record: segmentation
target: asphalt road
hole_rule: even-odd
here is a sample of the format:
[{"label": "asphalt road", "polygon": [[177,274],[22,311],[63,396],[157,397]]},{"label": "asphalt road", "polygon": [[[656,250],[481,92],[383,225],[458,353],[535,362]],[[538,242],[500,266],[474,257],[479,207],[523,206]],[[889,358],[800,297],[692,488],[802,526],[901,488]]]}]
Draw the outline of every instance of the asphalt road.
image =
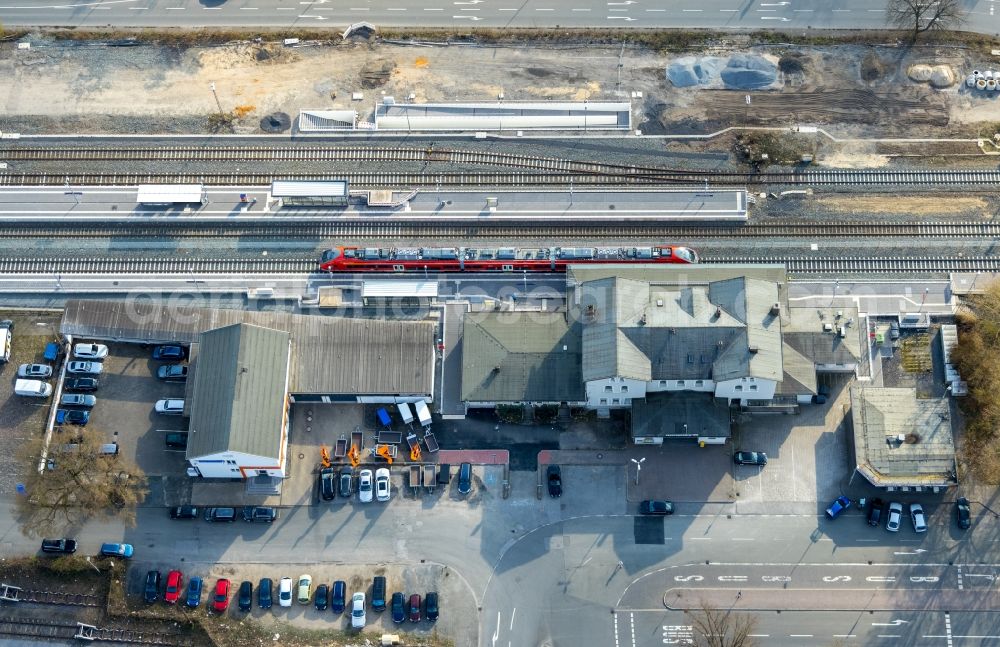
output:
[{"label": "asphalt road", "polygon": [[[684,0],[668,3],[643,0],[355,0],[341,3],[330,0],[106,0],[5,0],[0,6],[0,21],[9,26],[44,25],[101,26],[198,26],[343,27],[363,20],[379,26],[530,28],[563,27],[765,29],[847,29],[884,27],[884,2],[865,0]],[[983,33],[1000,32],[1000,17],[994,16],[994,0],[975,0],[968,2],[970,14],[966,29]]]}]

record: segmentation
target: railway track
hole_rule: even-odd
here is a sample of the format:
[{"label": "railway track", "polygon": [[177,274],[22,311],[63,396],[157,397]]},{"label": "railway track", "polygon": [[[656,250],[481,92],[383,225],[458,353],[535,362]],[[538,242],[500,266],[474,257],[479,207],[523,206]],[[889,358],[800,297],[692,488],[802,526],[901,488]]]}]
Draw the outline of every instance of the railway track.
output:
[{"label": "railway track", "polygon": [[[0,259],[0,274],[38,274],[47,276],[77,274],[122,275],[145,274],[272,274],[277,275],[318,273],[318,260],[314,258],[252,259],[192,259],[186,260],[170,258],[68,258],[8,257]],[[943,257],[933,258],[911,257],[853,257],[849,258],[827,257],[720,257],[702,256],[702,263],[785,264],[790,274],[940,274],[952,272],[1000,272],[1000,257]]]},{"label": "railway track", "polygon": [[[9,617],[11,616],[0,617],[0,635],[23,638],[39,638],[51,640],[71,640],[76,637],[79,629],[77,623],[59,622],[42,619]],[[118,643],[128,645],[181,646],[188,643],[189,639],[181,635],[110,628],[97,628],[87,635],[96,642]]]},{"label": "railway track", "polygon": [[196,182],[211,185],[233,185],[248,186],[266,184],[275,179],[300,179],[305,180],[348,179],[353,185],[366,187],[399,186],[555,186],[573,183],[588,184],[706,183],[714,185],[729,184],[987,186],[1000,184],[1000,171],[991,169],[969,170],[810,170],[755,173],[625,165],[481,151],[416,148],[330,147],[322,146],[279,147],[187,147],[58,148],[11,147],[0,150],[0,161],[59,162],[117,162],[140,161],[183,162],[312,162],[357,164],[394,162],[481,165],[530,170],[534,173],[437,173],[415,174],[372,173],[322,174],[76,174],[69,176],[57,174],[0,174],[0,185],[72,184],[89,185]]},{"label": "railway track", "polygon": [[19,601],[28,603],[88,607],[101,607],[101,601],[99,596],[59,591],[51,591],[29,590],[22,589],[18,593],[18,597]]},{"label": "railway track", "polygon": [[139,238],[151,237],[204,238],[233,237],[284,240],[301,239],[327,239],[340,242],[370,240],[442,240],[535,239],[586,239],[634,243],[651,238],[661,243],[666,239],[677,240],[726,239],[871,237],[985,239],[1000,237],[1000,222],[844,223],[799,223],[696,226],[644,223],[615,225],[606,223],[534,226],[530,228],[516,222],[482,225],[465,223],[451,224],[444,222],[293,222],[255,223],[183,222],[165,220],[160,222],[76,223],[54,226],[48,223],[20,223],[0,229],[0,238],[106,238],[112,236]]}]

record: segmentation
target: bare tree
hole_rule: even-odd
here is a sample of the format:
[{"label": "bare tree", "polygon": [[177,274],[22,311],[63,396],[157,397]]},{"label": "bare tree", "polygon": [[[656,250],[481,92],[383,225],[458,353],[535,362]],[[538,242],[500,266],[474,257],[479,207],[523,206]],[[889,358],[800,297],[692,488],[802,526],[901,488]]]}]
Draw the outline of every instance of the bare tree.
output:
[{"label": "bare tree", "polygon": [[731,609],[721,609],[711,608],[706,601],[702,599],[699,610],[684,612],[692,624],[694,644],[699,647],[755,647],[758,642],[751,636],[757,625],[757,617],[746,613],[735,612]]},{"label": "bare tree", "polygon": [[888,0],[886,17],[888,24],[902,30],[909,31],[911,35],[911,42],[915,42],[922,33],[930,31],[941,31],[953,29],[959,27],[964,20],[964,13],[961,7],[961,0]]},{"label": "bare tree", "polygon": [[143,500],[148,492],[145,474],[133,462],[116,455],[102,454],[101,449],[103,441],[96,433],[81,430],[74,438],[63,438],[64,433],[54,436],[47,457],[45,469],[39,472],[38,467],[42,457],[43,439],[39,438],[23,446],[20,455],[26,492],[18,500],[18,510],[21,523],[26,533],[36,536],[56,535],[91,518],[101,516],[116,519],[130,526],[135,524],[136,505]]}]

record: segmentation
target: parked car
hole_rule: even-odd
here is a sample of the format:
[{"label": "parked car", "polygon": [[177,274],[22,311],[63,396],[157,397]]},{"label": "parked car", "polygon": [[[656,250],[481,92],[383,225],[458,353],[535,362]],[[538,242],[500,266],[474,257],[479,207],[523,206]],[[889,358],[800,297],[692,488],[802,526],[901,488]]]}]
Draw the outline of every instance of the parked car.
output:
[{"label": "parked car", "polygon": [[927,527],[925,515],[921,504],[917,503],[911,503],[909,507],[911,519],[915,532],[920,533],[926,532]]},{"label": "parked car", "polygon": [[183,415],[185,403],[184,399],[162,399],[155,402],[154,409],[156,413],[167,415]]},{"label": "parked car", "polygon": [[359,485],[358,489],[360,502],[365,503],[371,502],[373,499],[373,472],[369,469],[362,469],[359,474]]},{"label": "parked car", "polygon": [[351,615],[351,624],[353,629],[364,629],[366,622],[366,605],[364,592],[357,592],[352,596]]},{"label": "parked car", "polygon": [[870,504],[867,520],[868,525],[875,527],[880,525],[884,503],[880,498],[874,498]]},{"label": "parked car", "polygon": [[386,502],[390,500],[391,496],[390,474],[390,470],[386,468],[378,468],[375,474],[375,487],[377,500],[381,502]]},{"label": "parked car", "polygon": [[300,604],[310,604],[311,592],[312,579],[310,575],[306,574],[302,574],[298,580],[297,591],[297,599]]},{"label": "parked car", "polygon": [[960,529],[968,529],[971,525],[971,510],[969,502],[965,497],[961,497],[956,500],[956,508],[958,525]]},{"label": "parked car", "polygon": [[393,623],[402,623],[406,620],[405,601],[405,595],[401,592],[395,592],[392,596],[390,605],[391,609],[392,619]]},{"label": "parked car", "polygon": [[97,360],[107,358],[109,348],[105,345],[89,343],[79,343],[74,345],[73,350],[73,356],[77,359],[92,359]]},{"label": "parked car", "polygon": [[167,448],[182,449],[186,449],[188,440],[188,433],[178,432],[170,432],[165,435],[165,444]]},{"label": "parked car", "polygon": [[271,523],[278,518],[278,512],[274,507],[260,506],[245,506],[243,509],[243,520],[250,523]]},{"label": "parked car", "polygon": [[320,490],[321,498],[326,501],[333,500],[336,496],[336,476],[334,468],[323,468],[320,473]]},{"label": "parked car", "polygon": [[61,396],[60,401],[60,406],[76,406],[88,408],[93,408],[96,404],[96,397],[92,395],[86,394],[66,393]]},{"label": "parked car", "polygon": [[173,604],[177,602],[183,588],[182,577],[182,573],[178,570],[171,570],[168,574],[166,581],[166,588],[164,594],[164,602],[168,604]]},{"label": "parked car", "polygon": [[203,583],[202,578],[196,576],[191,578],[187,589],[186,604],[189,608],[195,608],[200,605]]},{"label": "parked car", "polygon": [[186,382],[188,375],[188,366],[181,364],[169,364],[158,367],[157,374],[158,379],[168,382]]},{"label": "parked car", "polygon": [[373,579],[371,606],[374,611],[383,612],[386,608],[386,578],[383,576],[375,576]]},{"label": "parked car", "polygon": [[282,577],[279,583],[279,606],[284,607],[292,607],[292,580],[288,577]]},{"label": "parked car", "polygon": [[64,389],[68,391],[94,391],[98,389],[100,384],[99,379],[91,377],[68,377],[64,382]]},{"label": "parked car", "polygon": [[77,544],[76,540],[67,538],[60,538],[58,539],[43,539],[41,546],[42,552],[47,553],[70,554],[75,553],[77,548]]},{"label": "parked car", "polygon": [[889,334],[890,340],[895,340],[899,339],[900,335],[900,328],[898,320],[890,322]]},{"label": "parked car", "polygon": [[458,493],[465,495],[471,493],[472,481],[472,467],[470,463],[462,463],[460,466],[459,472]]},{"label": "parked car", "polygon": [[329,587],[325,584],[321,584],[317,586],[314,598],[314,602],[316,610],[325,611],[329,604]]},{"label": "parked car", "polygon": [[58,409],[56,415],[56,425],[73,424],[83,426],[87,425],[89,421],[90,412],[84,410],[62,409]]},{"label": "parked car", "polygon": [[645,500],[640,503],[640,514],[647,515],[669,515],[674,513],[674,507],[672,502],[663,500]]},{"label": "parked car", "polygon": [[341,613],[344,611],[346,603],[346,582],[338,580],[333,583],[331,597],[331,609],[333,613]]},{"label": "parked car", "polygon": [[838,517],[844,510],[850,507],[851,501],[845,496],[840,496],[826,509],[826,513],[829,518],[834,519]]},{"label": "parked car", "polygon": [[230,585],[230,579],[222,578],[217,581],[214,591],[212,602],[212,609],[218,613],[222,613],[226,611],[229,603]]},{"label": "parked car", "polygon": [[51,377],[52,373],[52,367],[45,364],[23,364],[19,366],[17,373],[17,377],[24,378],[42,379]]},{"label": "parked car", "polygon": [[550,497],[555,498],[561,497],[562,491],[561,468],[557,465],[549,465],[547,468],[547,484]]},{"label": "parked car", "polygon": [[132,558],[134,551],[132,544],[122,543],[105,543],[101,545],[100,554],[102,556],[108,556],[126,558]]},{"label": "parked car", "polygon": [[199,510],[196,506],[185,505],[183,506],[178,506],[170,508],[170,517],[173,519],[194,519],[199,517]]},{"label": "parked car", "polygon": [[430,622],[435,622],[438,618],[439,613],[438,602],[438,592],[428,592],[425,597],[425,617]]},{"label": "parked car", "polygon": [[240,611],[249,612],[252,607],[252,602],[253,586],[251,581],[242,581],[238,593],[238,607]]},{"label": "parked car", "polygon": [[187,354],[185,347],[178,345],[162,345],[154,347],[152,354],[152,358],[155,360],[182,360],[186,358]]},{"label": "parked car", "polygon": [[97,375],[102,373],[103,369],[103,364],[95,361],[72,361],[68,363],[66,370],[68,373],[75,374]]},{"label": "parked car", "polygon": [[205,520],[209,522],[234,522],[236,518],[236,512],[235,508],[229,507],[214,507],[205,509]]},{"label": "parked car", "polygon": [[901,503],[895,502],[890,502],[888,510],[888,515],[886,529],[891,532],[896,532],[899,530],[903,508]]},{"label": "parked car", "polygon": [[272,607],[272,580],[269,578],[263,578],[259,580],[258,589],[258,607],[262,609],[268,609]]},{"label": "parked car", "polygon": [[350,498],[353,493],[353,470],[349,467],[345,467],[340,470],[339,485],[339,490],[341,498]]},{"label": "parked car", "polygon": [[158,599],[161,576],[159,570],[151,570],[147,572],[144,585],[144,601],[148,604],[152,604]]},{"label": "parked car", "polygon": [[734,463],[742,465],[754,465],[763,466],[767,464],[767,455],[761,452],[751,452],[741,451],[734,454]]},{"label": "parked car", "polygon": [[410,622],[415,623],[421,621],[421,596],[415,593],[410,596],[409,603],[409,609],[408,613]]}]

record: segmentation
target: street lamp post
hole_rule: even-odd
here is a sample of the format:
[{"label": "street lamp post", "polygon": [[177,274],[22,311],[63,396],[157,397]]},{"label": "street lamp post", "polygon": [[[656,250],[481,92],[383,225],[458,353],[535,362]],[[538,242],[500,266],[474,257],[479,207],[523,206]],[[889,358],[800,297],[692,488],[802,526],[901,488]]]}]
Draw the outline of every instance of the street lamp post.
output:
[{"label": "street lamp post", "polygon": [[635,485],[638,486],[639,484],[639,478],[642,464],[647,458],[643,457],[638,460],[634,458],[630,459],[632,463],[636,464],[636,468]]}]

